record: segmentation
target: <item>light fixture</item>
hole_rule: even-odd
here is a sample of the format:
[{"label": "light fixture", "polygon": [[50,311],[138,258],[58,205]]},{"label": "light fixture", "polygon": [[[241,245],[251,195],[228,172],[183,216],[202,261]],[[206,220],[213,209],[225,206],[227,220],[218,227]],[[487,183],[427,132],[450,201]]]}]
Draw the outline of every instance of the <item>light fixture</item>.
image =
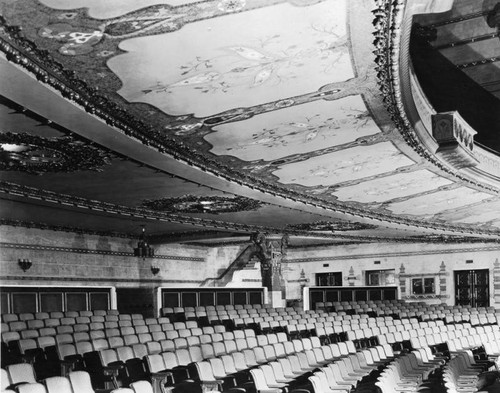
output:
[{"label": "light fixture", "polygon": [[152,266],[151,265],[151,270],[152,274],[156,276],[159,273],[160,269],[160,268]]},{"label": "light fixture", "polygon": [[23,271],[24,272],[25,272],[31,268],[32,264],[31,260],[27,259],[18,259],[18,264]]},{"label": "light fixture", "polygon": [[150,247],[148,243],[147,238],[145,231],[145,226],[142,226],[142,231],[136,248],[134,248],[134,256],[141,257],[144,259],[147,257],[150,258],[154,256],[154,249]]}]

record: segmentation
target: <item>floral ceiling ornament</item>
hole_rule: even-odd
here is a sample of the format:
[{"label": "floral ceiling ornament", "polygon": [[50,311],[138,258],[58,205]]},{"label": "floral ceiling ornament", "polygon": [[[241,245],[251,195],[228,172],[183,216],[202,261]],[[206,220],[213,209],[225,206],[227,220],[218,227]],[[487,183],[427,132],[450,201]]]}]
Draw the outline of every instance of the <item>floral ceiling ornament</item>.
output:
[{"label": "floral ceiling ornament", "polygon": [[286,229],[292,229],[312,231],[345,231],[358,230],[375,229],[378,227],[375,225],[356,222],[343,221],[337,220],[339,221],[319,221],[312,223],[305,223],[288,225]]},{"label": "floral ceiling ornament", "polygon": [[220,11],[227,12],[236,12],[240,11],[244,8],[246,4],[246,0],[222,0],[218,3],[217,7]]},{"label": "floral ceiling ornament", "polygon": [[214,196],[202,196],[188,195],[177,198],[162,198],[154,200],[144,200],[141,206],[157,211],[179,213],[204,213],[215,214],[255,210],[262,206],[262,202],[238,196],[233,198]]},{"label": "floral ceiling ornament", "polygon": [[0,134],[0,170],[11,171],[21,171],[31,173],[40,174],[48,172],[71,172],[85,170],[101,171],[103,166],[110,163],[110,157],[99,149],[74,140],[70,137],[47,138],[26,133],[12,133],[8,132]]}]

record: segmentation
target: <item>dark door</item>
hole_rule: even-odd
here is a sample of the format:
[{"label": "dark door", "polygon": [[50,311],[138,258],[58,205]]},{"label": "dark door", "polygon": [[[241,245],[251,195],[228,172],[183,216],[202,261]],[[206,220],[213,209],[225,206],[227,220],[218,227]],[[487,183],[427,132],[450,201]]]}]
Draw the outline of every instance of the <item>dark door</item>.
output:
[{"label": "dark door", "polygon": [[484,269],[482,270],[475,270],[455,271],[455,305],[469,305],[473,307],[489,307],[489,269]]}]

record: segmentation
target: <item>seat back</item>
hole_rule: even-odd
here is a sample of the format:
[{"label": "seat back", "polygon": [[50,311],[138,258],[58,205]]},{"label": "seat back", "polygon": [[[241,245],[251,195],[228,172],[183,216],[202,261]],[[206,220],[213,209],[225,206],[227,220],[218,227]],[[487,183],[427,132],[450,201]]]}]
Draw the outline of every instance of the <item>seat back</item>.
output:
[{"label": "seat back", "polygon": [[85,371],[73,371],[68,374],[68,378],[72,387],[74,393],[94,393],[89,373]]},{"label": "seat back", "polygon": [[130,386],[134,392],[135,393],[153,393],[153,389],[151,383],[147,381],[143,380],[135,382],[134,382],[130,384]]},{"label": "seat back", "polygon": [[53,376],[55,377],[50,377],[46,379],[45,380],[45,384],[47,389],[47,393],[73,393],[73,392],[70,381],[67,378],[58,376]]},{"label": "seat back", "polygon": [[9,375],[12,384],[16,384],[22,382],[33,383],[37,383],[33,367],[31,364],[25,363],[20,363],[7,366],[7,371]]}]

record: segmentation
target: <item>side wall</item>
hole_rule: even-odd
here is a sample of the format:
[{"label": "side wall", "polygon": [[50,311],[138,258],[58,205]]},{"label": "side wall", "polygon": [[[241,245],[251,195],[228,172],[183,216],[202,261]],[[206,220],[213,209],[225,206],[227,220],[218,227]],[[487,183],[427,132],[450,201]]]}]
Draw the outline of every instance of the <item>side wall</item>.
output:
[{"label": "side wall", "polygon": [[[316,249],[296,249],[289,252],[289,257],[283,270],[288,283],[287,290],[287,299],[297,299],[301,297],[301,277],[307,281],[307,286],[314,286],[316,273],[337,272],[342,272],[343,286],[355,285],[360,286],[366,285],[366,270],[377,270],[394,269],[396,274],[395,284],[399,289],[399,296],[408,301],[424,301],[430,303],[446,303],[451,305],[455,304],[455,296],[454,271],[463,270],[489,269],[490,297],[490,305],[500,309],[500,246],[495,244],[381,244],[373,245],[363,244]],[[435,277],[435,294],[423,295],[412,295],[411,282],[412,278],[426,278]]]},{"label": "side wall", "polygon": [[[133,299],[134,295],[124,289],[149,289],[155,307],[159,306],[153,292],[160,287],[182,288],[205,287],[224,272],[246,246],[242,245],[209,248],[172,244],[155,246],[155,258],[143,260],[130,255],[137,241],[131,239],[8,226],[0,226],[0,277],[2,285],[43,286],[104,286],[113,287],[127,295],[127,299]],[[341,272],[344,286],[365,286],[365,271],[394,269],[396,274],[395,281],[400,297],[406,300],[454,304],[454,270],[489,269],[490,295],[490,305],[500,308],[500,244],[402,244],[363,244],[316,248],[290,248],[282,270],[286,285],[286,296],[287,300],[302,299],[301,286],[314,286],[316,273]],[[436,286],[434,294],[417,296],[411,293],[411,279],[434,277]],[[24,273],[18,265],[18,259],[30,259],[34,265]],[[151,272],[151,265],[161,268],[159,274],[155,276]],[[229,282],[227,286],[240,286],[235,282]],[[255,274],[242,270],[240,275]]]}]

